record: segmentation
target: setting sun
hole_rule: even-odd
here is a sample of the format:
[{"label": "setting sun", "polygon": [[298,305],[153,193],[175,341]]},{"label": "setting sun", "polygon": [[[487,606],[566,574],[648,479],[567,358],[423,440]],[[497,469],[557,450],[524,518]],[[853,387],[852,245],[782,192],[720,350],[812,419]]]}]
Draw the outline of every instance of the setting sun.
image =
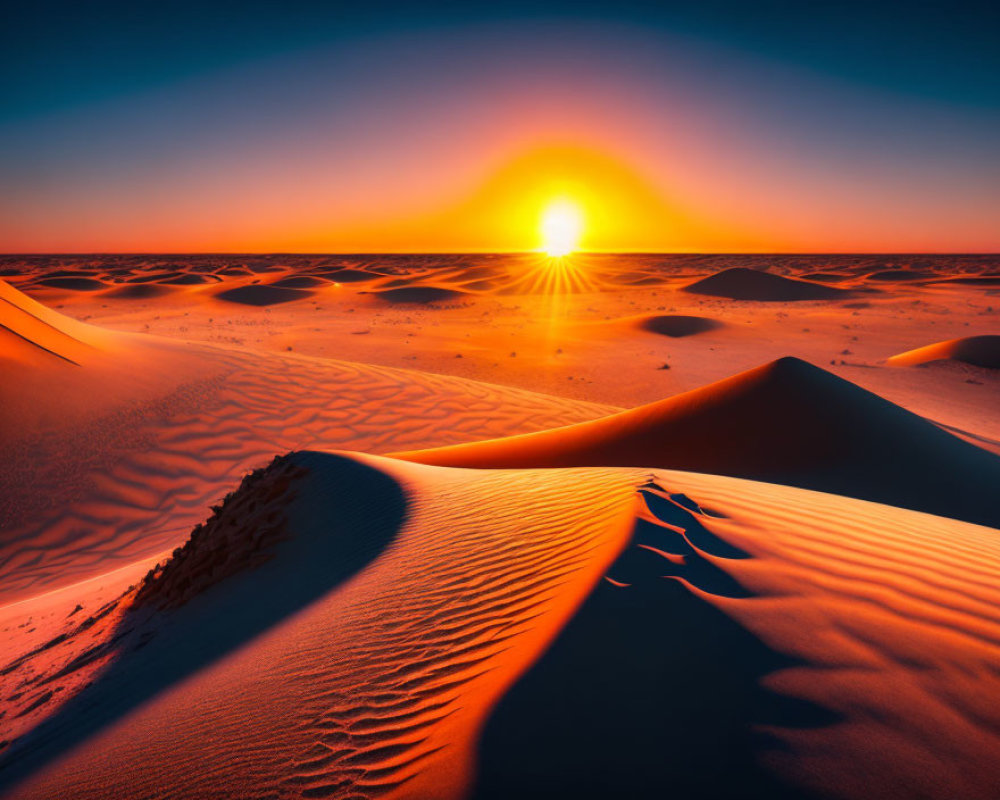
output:
[{"label": "setting sun", "polygon": [[544,252],[551,257],[561,257],[569,254],[575,250],[579,241],[583,226],[583,216],[578,206],[567,200],[559,200],[549,205],[542,214],[541,229]]}]

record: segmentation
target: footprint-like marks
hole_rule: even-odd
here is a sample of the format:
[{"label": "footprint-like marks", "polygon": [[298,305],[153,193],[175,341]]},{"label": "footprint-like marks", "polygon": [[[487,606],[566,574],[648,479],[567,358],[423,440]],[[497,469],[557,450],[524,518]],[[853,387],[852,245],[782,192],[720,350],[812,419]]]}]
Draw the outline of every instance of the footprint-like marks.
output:
[{"label": "footprint-like marks", "polygon": [[734,578],[732,567],[751,556],[716,534],[721,517],[683,495],[669,492],[655,480],[636,488],[638,507],[631,541],[536,665],[501,699],[484,729],[479,745],[477,778],[470,800],[526,800],[630,798],[634,800],[731,800],[735,798],[803,800],[820,796],[788,781],[770,767],[769,757],[786,745],[774,731],[826,728],[841,721],[838,712],[801,697],[777,693],[766,686],[766,677],[802,663],[772,647],[732,612],[751,593]]},{"label": "footprint-like marks", "polygon": [[635,522],[630,543],[611,567],[606,577],[609,582],[622,588],[659,578],[674,578],[713,595],[732,598],[745,598],[753,595],[726,571],[715,564],[713,559],[746,559],[748,554],[713,533],[702,521],[721,516],[703,508],[683,494],[670,494],[652,479],[638,489],[641,507]]}]

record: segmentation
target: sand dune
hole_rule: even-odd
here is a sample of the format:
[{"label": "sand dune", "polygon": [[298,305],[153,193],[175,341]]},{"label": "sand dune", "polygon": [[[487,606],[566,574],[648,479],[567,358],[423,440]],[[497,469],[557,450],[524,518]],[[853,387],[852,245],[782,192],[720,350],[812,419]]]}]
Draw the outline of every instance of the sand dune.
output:
[{"label": "sand dune", "polygon": [[172,547],[241,473],[295,447],[356,448],[376,452],[466,441],[593,419],[611,408],[453,378],[331,360],[180,344],[137,335],[111,334],[58,315],[9,287],[3,287],[5,319],[31,341],[9,334],[36,354],[28,364],[12,363],[7,374],[20,377],[0,383],[0,444],[8,455],[0,465],[0,597],[9,600],[106,571]]},{"label": "sand dune", "polygon": [[464,293],[458,290],[433,286],[412,286],[379,290],[373,293],[377,297],[392,303],[425,304],[444,302],[461,298]]},{"label": "sand dune", "polygon": [[1000,368],[1000,335],[983,335],[949,340],[928,345],[893,356],[886,361],[890,364],[904,366],[928,364],[938,361],[955,361],[987,368]]},{"label": "sand dune", "polygon": [[8,359],[35,364],[45,363],[47,355],[77,366],[88,359],[100,345],[102,338],[96,330],[50,310],[12,287],[4,281],[0,281],[0,332],[2,336],[0,359]]},{"label": "sand dune", "polygon": [[797,301],[845,298],[850,296],[848,291],[753,269],[734,267],[694,282],[684,287],[684,291],[694,293],[747,301]]},{"label": "sand dune", "polygon": [[129,276],[125,278],[125,282],[131,284],[145,284],[149,283],[162,284],[175,280],[183,278],[188,274],[181,270],[171,270],[167,271],[159,271],[147,274]]},{"label": "sand dune", "polygon": [[997,566],[995,531],[833,496],[710,476],[661,472],[640,489],[642,500],[630,543],[537,665],[506,694],[485,726],[473,798],[542,797],[852,798],[991,797],[1000,775],[994,759],[998,746],[997,712],[976,700],[997,692],[994,570]]},{"label": "sand dune", "polygon": [[722,323],[710,318],[680,315],[660,315],[645,318],[641,320],[640,327],[644,330],[674,338],[680,338],[710,331],[723,327]]},{"label": "sand dune", "polygon": [[567,429],[447,448],[398,454],[400,458],[445,466],[485,468],[527,468],[581,466],[649,466],[744,477],[836,493],[1000,527],[1000,498],[993,488],[1000,484],[1000,458],[949,434],[913,414],[823,370],[793,358],[785,358],[702,388],[656,403]]},{"label": "sand dune", "polygon": [[137,300],[154,298],[169,294],[172,290],[169,285],[147,282],[149,283],[128,284],[115,286],[108,291],[106,296],[116,298]]},{"label": "sand dune", "polygon": [[[183,348],[152,338],[110,331],[80,322],[44,306],[0,280],[0,338],[4,344],[0,356],[5,378],[0,383],[0,445],[13,454],[15,444],[33,436],[43,440],[78,424],[85,425],[137,402],[147,401],[181,381],[206,372],[205,364],[192,364],[182,356]],[[29,474],[35,458],[25,453],[17,469]],[[11,464],[0,461],[0,472],[15,471]],[[10,516],[0,518],[5,529],[10,525]],[[1,498],[0,505],[9,504],[9,498]]]},{"label": "sand dune", "polygon": [[[92,607],[84,592],[50,613],[51,642],[11,657],[0,681],[24,689],[6,703],[18,735],[0,761],[0,779],[12,798],[295,796],[424,798],[661,796],[666,790],[682,797],[990,798],[1000,776],[997,708],[980,701],[1000,690],[1000,544],[994,530],[824,494],[715,476],[630,469],[503,471],[444,469],[363,456],[301,452],[244,483],[197,536],[195,548],[112,602]],[[217,574],[212,565],[231,551],[238,561]],[[930,731],[939,757],[927,758]],[[220,535],[228,546],[211,560]]]},{"label": "sand dune", "polygon": [[39,286],[74,291],[95,291],[103,289],[107,286],[103,281],[88,277],[49,277],[40,279],[35,283]]},{"label": "sand dune", "polygon": [[296,301],[308,298],[313,293],[300,289],[269,285],[252,284],[223,290],[216,295],[219,299],[230,302],[254,306],[266,306]]},{"label": "sand dune", "polygon": [[272,286],[291,289],[308,289],[317,288],[329,285],[329,281],[323,279],[318,277],[306,275],[300,275],[280,279],[268,285]]},{"label": "sand dune", "polygon": [[1000,285],[1000,275],[993,274],[991,275],[963,276],[961,277],[946,277],[942,278],[937,282],[965,285],[972,285],[993,286]]},{"label": "sand dune", "polygon": [[872,273],[865,277],[868,280],[890,282],[900,282],[924,280],[932,279],[936,277],[935,273],[926,270],[910,269],[891,269],[889,270],[883,270]]},{"label": "sand dune", "polygon": [[345,268],[337,270],[316,272],[316,276],[341,283],[358,283],[372,281],[384,277],[382,274],[371,271],[358,269]]},{"label": "sand dune", "polygon": [[176,277],[172,277],[160,279],[158,282],[165,285],[190,286],[216,283],[220,282],[220,278],[214,275],[208,275],[197,273],[190,273],[186,274],[181,274]]}]

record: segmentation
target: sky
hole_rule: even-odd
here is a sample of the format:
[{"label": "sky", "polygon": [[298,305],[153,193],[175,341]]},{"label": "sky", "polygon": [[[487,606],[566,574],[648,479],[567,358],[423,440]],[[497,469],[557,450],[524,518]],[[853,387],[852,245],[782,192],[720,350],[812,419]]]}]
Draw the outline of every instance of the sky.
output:
[{"label": "sky", "polygon": [[19,253],[160,252],[464,252],[536,249],[545,208],[569,200],[584,218],[581,246],[590,250],[666,252],[995,252],[1000,250],[1000,3],[821,3],[708,0],[698,3],[427,3],[179,2],[166,4],[38,2],[6,9],[0,43],[0,251]]}]

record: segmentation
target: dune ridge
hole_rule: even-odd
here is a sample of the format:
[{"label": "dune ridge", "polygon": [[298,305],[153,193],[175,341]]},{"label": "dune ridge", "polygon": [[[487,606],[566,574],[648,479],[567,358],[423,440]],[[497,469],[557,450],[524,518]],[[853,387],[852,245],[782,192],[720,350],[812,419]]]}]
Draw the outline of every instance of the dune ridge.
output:
[{"label": "dune ridge", "polygon": [[[29,368],[20,380],[0,383],[0,400],[6,409],[0,423],[0,441],[10,456],[0,463],[0,599],[11,600],[125,565],[173,546],[243,472],[268,462],[274,453],[299,448],[354,448],[378,452],[534,430],[601,416],[613,408],[456,378],[334,360],[169,342],[139,335],[108,334],[94,328],[94,338],[104,349],[82,369]],[[91,329],[39,307],[40,318],[91,337]]]},{"label": "dune ridge", "polygon": [[44,353],[77,366],[99,347],[102,338],[97,330],[51,310],[11,286],[6,281],[0,280],[0,328],[3,332],[3,345],[0,349],[0,358],[11,359],[30,364],[44,363]]},{"label": "dune ridge", "polygon": [[935,425],[851,383],[798,359],[786,357],[702,388],[655,403],[565,429],[446,448],[396,453],[397,458],[444,466],[484,468],[521,468],[584,466],[647,466],[735,476],[820,490],[995,526],[1000,525],[1000,501],[993,487],[1000,485],[1000,458],[943,431]]},{"label": "dune ridge", "polygon": [[[178,687],[135,710],[122,709],[81,749],[61,754],[74,705],[28,739],[35,759],[59,758],[9,796],[40,796],[69,789],[79,798],[179,792],[184,797],[210,797],[221,790],[251,798],[283,793],[338,797],[381,796],[401,789],[409,796],[458,791],[467,782],[475,729],[491,702],[539,650],[596,581],[627,532],[632,506],[629,476],[596,471],[575,476],[573,493],[538,475],[435,470],[437,481],[426,468],[371,457],[302,453],[291,460],[304,470],[285,509],[289,536],[277,545],[276,556],[248,573],[233,574],[172,610],[153,638],[138,651],[125,650],[119,668],[134,676],[172,647],[191,647],[212,639],[204,633],[188,639],[184,632],[215,627],[240,603],[270,607],[303,582],[319,592],[300,612],[270,622],[270,627]],[[347,551],[369,548],[370,541],[381,541],[362,570],[339,584],[315,553],[331,545]],[[398,483],[406,499],[405,514],[382,522],[387,480]],[[80,708],[121,688],[121,682],[95,677],[94,688],[79,693]],[[19,747],[6,755],[0,781],[25,774],[24,749]],[[128,776],[101,768],[138,757],[147,767]],[[200,748],[191,748],[191,704],[197,705]],[[72,656],[69,643],[45,651],[56,664]],[[483,507],[483,495],[513,498],[490,511]],[[365,468],[386,476],[359,483],[350,476]]]},{"label": "dune ridge", "polygon": [[940,361],[960,362],[976,366],[994,369],[1000,368],[1000,335],[980,335],[953,339],[935,343],[892,356],[886,362],[892,365],[907,366],[922,365]]},{"label": "dune ridge", "polygon": [[[987,800],[996,784],[999,717],[980,700],[1000,688],[1000,543],[993,529],[842,497],[724,477],[659,470],[584,468],[507,471],[442,468],[359,455],[299,453],[290,462],[304,471],[280,502],[289,532],[270,559],[248,572],[231,573],[161,615],[141,649],[124,648],[106,669],[138,677],[167,654],[213,640],[206,633],[238,608],[255,622],[229,650],[142,704],[121,706],[74,748],[63,737],[92,718],[77,711],[138,690],[98,672],[57,710],[32,709],[36,722],[3,758],[0,775],[12,798],[157,796],[204,797],[228,793],[250,798],[289,794],[342,798],[501,797],[551,797],[553,790],[597,798],[612,788],[636,797],[658,797],[670,785],[682,796],[889,798],[907,796]],[[4,680],[57,671],[85,645],[71,637],[17,664]],[[333,575],[318,551],[367,551],[350,574]],[[267,485],[255,481],[233,499],[243,510]],[[943,758],[927,759],[926,732],[934,730]],[[393,485],[398,487],[405,507],[385,516]],[[669,770],[650,754],[676,744]],[[581,692],[588,692],[590,713],[578,714]],[[254,617],[277,603],[282,615]],[[99,634],[111,641],[121,628],[110,626]],[[126,774],[116,767],[124,762],[144,767]],[[290,591],[297,604],[281,606]]]}]

